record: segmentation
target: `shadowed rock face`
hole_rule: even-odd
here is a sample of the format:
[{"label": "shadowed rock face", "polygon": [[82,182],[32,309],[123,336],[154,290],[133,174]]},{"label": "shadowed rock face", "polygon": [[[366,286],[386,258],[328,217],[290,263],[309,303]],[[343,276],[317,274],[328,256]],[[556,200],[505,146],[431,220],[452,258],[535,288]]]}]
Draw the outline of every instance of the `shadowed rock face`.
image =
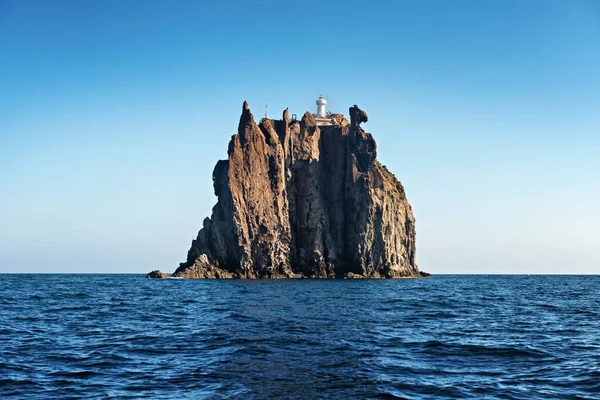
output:
[{"label": "shadowed rock face", "polygon": [[351,124],[342,117],[337,126],[317,126],[314,117],[308,111],[299,122],[290,123],[285,109],[282,120],[263,119],[257,124],[245,101],[238,130],[229,143],[227,160],[218,161],[213,172],[214,191],[218,199],[210,219],[206,218],[197,238],[193,241],[186,260],[174,273],[174,277],[202,278],[383,277],[420,277],[415,260],[415,220],[402,185],[387,169],[376,162],[376,144],[372,136],[360,127],[360,123],[367,121],[367,114],[356,106],[350,108]]}]

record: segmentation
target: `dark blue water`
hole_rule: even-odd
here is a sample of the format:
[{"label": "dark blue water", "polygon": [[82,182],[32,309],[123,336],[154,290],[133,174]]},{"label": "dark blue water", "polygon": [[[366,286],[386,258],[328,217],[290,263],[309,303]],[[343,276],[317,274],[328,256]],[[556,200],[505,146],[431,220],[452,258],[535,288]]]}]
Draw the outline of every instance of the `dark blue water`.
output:
[{"label": "dark blue water", "polygon": [[148,280],[136,275],[2,275],[0,281],[0,398],[126,398],[135,397],[175,399],[230,398],[252,399],[473,398],[529,399],[534,398],[600,398],[600,276],[438,276],[433,279],[401,280],[286,280],[264,281]]}]

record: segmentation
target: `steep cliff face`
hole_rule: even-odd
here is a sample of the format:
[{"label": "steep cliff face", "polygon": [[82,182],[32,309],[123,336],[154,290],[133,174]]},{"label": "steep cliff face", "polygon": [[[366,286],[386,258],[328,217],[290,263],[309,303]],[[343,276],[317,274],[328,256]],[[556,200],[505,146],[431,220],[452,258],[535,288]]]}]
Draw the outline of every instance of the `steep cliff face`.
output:
[{"label": "steep cliff face", "polygon": [[376,144],[371,134],[365,132],[359,125],[368,119],[366,114],[356,106],[350,108],[350,125],[341,115],[333,126],[317,126],[314,117],[307,112],[299,122],[290,122],[287,109],[282,120],[263,119],[257,124],[245,101],[238,130],[229,143],[228,159],[219,161],[213,172],[214,191],[218,199],[210,219],[206,218],[188,253],[186,262],[182,263],[172,276],[194,278],[379,277],[390,278],[420,276],[415,260],[415,220],[402,185],[386,168],[376,161]]}]

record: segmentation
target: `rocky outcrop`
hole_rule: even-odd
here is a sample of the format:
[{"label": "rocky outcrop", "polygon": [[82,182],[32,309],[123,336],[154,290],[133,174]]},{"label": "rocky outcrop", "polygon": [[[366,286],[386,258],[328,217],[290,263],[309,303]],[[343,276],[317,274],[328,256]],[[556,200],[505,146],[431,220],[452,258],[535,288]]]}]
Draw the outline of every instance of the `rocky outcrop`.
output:
[{"label": "rocky outcrop", "polygon": [[349,110],[349,112],[351,119],[351,125],[354,127],[359,127],[360,124],[364,122],[368,122],[368,117],[366,113],[360,109],[357,105],[353,105]]},{"label": "rocky outcrop", "polygon": [[146,275],[146,278],[161,279],[166,279],[170,278],[169,274],[161,272],[160,270],[154,270]]},{"label": "rocky outcrop", "polygon": [[227,160],[218,161],[213,172],[214,191],[218,200],[188,252],[187,259],[174,273],[173,277],[204,278],[291,278],[296,277],[325,278],[391,278],[420,276],[415,260],[415,220],[401,183],[386,168],[376,161],[376,143],[372,136],[361,128],[360,124],[368,120],[367,114],[355,105],[350,108],[350,124],[341,115],[334,126],[317,126],[314,116],[307,112],[300,121],[290,121],[288,110],[284,111],[282,120],[262,119],[258,124],[244,101],[237,134],[233,135],[229,144]]}]

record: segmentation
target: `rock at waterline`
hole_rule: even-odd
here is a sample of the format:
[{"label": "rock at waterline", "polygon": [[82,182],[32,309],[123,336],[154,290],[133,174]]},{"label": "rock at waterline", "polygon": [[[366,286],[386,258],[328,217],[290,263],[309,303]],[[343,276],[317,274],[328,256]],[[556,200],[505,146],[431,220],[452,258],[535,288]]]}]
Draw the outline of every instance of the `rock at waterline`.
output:
[{"label": "rock at waterline", "polygon": [[161,279],[166,279],[170,278],[169,274],[161,272],[160,270],[154,270],[146,275],[146,278]]}]

